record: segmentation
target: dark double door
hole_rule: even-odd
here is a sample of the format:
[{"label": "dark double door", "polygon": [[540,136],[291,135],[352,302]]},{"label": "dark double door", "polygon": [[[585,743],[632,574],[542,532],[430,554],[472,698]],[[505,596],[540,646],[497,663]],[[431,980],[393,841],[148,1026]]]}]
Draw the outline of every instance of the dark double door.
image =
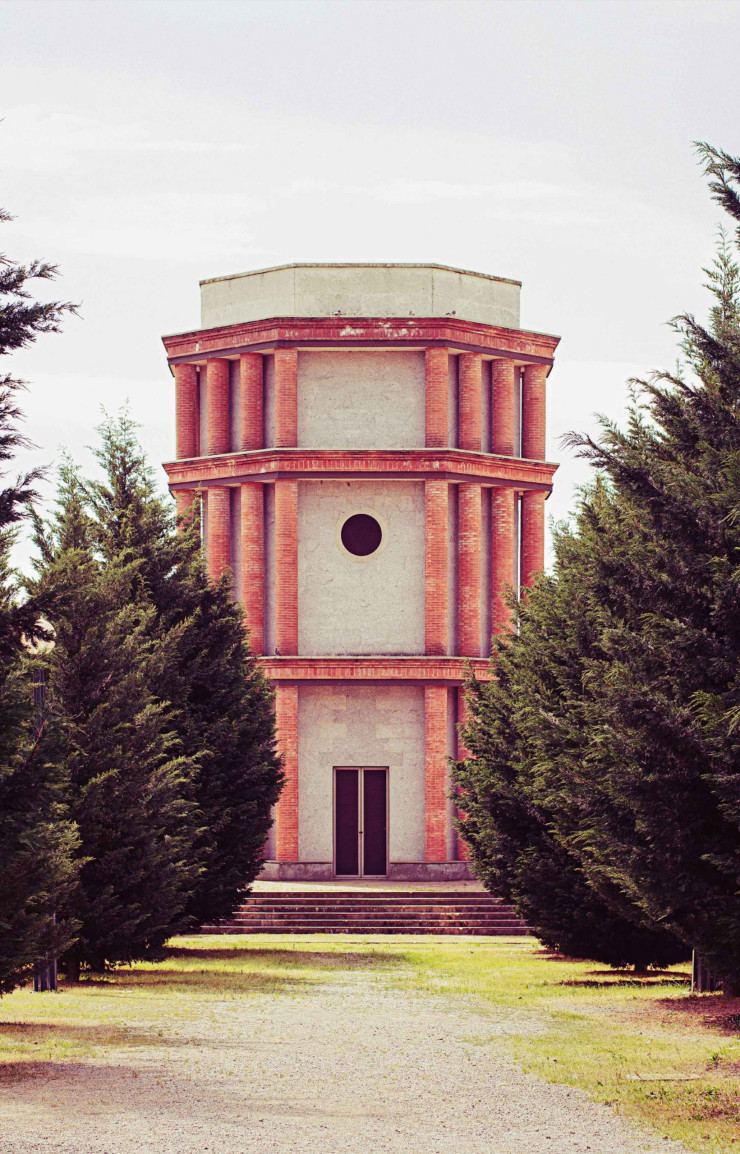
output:
[{"label": "dark double door", "polygon": [[387,768],[369,767],[336,767],[334,773],[334,819],[335,873],[339,876],[387,876],[387,831],[388,825]]}]

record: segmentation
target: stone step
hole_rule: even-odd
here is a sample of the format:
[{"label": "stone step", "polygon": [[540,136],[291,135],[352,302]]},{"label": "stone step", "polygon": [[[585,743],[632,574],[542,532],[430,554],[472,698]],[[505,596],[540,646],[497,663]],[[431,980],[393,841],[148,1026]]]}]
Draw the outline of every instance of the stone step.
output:
[{"label": "stone step", "polygon": [[482,936],[527,936],[530,932],[528,928],[519,923],[513,928],[496,928],[435,926],[431,927],[415,925],[391,926],[373,926],[303,925],[293,926],[287,932],[285,927],[271,925],[250,927],[234,926],[229,924],[218,926],[202,926],[200,932],[204,934],[274,934],[278,935],[295,934],[337,934],[341,933],[365,935],[383,934],[404,935],[408,934],[417,935],[425,934],[439,935]]}]

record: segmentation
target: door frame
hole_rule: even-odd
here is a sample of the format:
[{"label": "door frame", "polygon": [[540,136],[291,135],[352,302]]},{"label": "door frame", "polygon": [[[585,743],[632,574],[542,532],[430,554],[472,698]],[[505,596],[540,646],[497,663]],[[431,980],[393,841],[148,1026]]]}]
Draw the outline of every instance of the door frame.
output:
[{"label": "door frame", "polygon": [[[387,878],[389,862],[390,816],[389,766],[356,766],[342,765],[332,767],[332,873],[335,878],[363,878],[376,879]],[[364,869],[364,770],[381,770],[385,772],[386,794],[386,843],[385,850],[386,870],[385,874],[365,874]],[[358,772],[358,873],[349,875],[336,873],[336,838],[337,832],[336,793],[337,771],[352,770]]]}]

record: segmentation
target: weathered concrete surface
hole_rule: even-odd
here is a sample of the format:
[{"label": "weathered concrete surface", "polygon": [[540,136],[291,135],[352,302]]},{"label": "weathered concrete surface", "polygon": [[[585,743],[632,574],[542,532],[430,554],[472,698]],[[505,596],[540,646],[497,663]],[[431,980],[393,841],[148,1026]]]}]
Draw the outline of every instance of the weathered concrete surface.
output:
[{"label": "weathered concrete surface", "polygon": [[389,767],[389,862],[424,860],[424,690],[418,686],[378,683],[374,685],[301,685],[299,692],[299,755],[300,775],[299,798],[299,856],[302,862],[333,862],[333,767],[338,766],[368,766]]},{"label": "weathered concrete surface", "polygon": [[460,319],[509,328],[519,328],[520,282],[433,264],[296,264],[208,279],[201,282],[202,327],[208,328],[278,317],[330,317],[338,314],[349,317],[441,317],[454,313]]}]

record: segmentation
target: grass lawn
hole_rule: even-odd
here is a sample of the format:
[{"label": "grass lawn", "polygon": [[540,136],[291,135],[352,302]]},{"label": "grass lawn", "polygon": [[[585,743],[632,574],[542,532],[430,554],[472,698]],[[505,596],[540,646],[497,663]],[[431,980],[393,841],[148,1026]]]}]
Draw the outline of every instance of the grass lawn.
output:
[{"label": "grass lawn", "polygon": [[596,1099],[700,1152],[740,1151],[740,1003],[717,995],[689,996],[687,970],[679,967],[642,979],[593,965],[552,957],[531,939],[387,936],[310,936],[221,936],[174,939],[168,959],[159,964],[141,964],[67,988],[58,996],[19,991],[0,1000],[0,1078],[53,1075],[57,1063],[73,1062],[120,1047],[155,1046],[175,1036],[191,1015],[208,1013],[209,1003],[261,994],[298,998],[308,996],[317,984],[338,983],[357,970],[371,971],[374,980],[438,997],[473,1000],[512,1018],[513,1033],[496,1044],[507,1047],[525,1068],[547,1079],[581,1087]]}]

